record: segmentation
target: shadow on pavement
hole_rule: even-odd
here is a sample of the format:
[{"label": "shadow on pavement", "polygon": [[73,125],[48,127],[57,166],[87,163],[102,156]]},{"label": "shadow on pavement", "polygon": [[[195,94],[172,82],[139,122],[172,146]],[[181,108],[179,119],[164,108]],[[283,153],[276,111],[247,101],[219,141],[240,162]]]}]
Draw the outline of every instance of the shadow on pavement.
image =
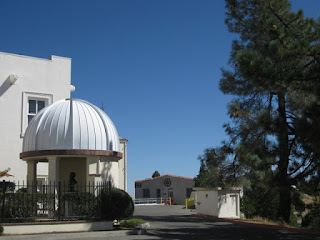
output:
[{"label": "shadow on pavement", "polygon": [[317,239],[320,240],[320,236],[296,233],[274,229],[268,229],[255,226],[245,226],[223,221],[218,219],[214,220],[192,217],[188,214],[184,214],[179,206],[171,208],[151,207],[140,208],[135,217],[141,218],[149,222],[151,226],[143,239],[175,239],[179,240],[194,239],[208,240],[212,239],[217,240],[276,240],[313,240]]}]

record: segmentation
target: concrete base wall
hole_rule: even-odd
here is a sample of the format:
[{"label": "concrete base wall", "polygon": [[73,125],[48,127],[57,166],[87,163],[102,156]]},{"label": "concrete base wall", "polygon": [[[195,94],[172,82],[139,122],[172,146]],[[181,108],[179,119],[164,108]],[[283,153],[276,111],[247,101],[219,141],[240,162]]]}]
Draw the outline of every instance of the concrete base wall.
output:
[{"label": "concrete base wall", "polygon": [[3,226],[4,230],[3,234],[11,235],[28,234],[46,233],[61,232],[70,232],[93,231],[101,231],[112,230],[113,228],[113,221],[105,221],[101,222],[97,222],[75,223],[54,223],[42,224],[44,223],[39,224],[15,225],[11,225]]}]

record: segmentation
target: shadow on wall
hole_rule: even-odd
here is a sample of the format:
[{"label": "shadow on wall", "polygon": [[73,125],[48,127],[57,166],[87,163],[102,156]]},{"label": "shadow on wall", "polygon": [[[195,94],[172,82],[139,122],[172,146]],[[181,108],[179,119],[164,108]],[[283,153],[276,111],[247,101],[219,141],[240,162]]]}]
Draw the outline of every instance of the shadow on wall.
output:
[{"label": "shadow on wall", "polygon": [[113,186],[114,188],[114,177],[112,175],[111,171],[112,165],[112,161],[108,160],[110,161],[106,161],[102,162],[102,168],[101,175],[101,179],[103,179],[103,181],[107,181],[110,182],[112,188]]},{"label": "shadow on wall", "polygon": [[10,80],[10,76],[12,75],[8,76],[8,78],[4,81],[0,87],[0,97],[13,85]]}]

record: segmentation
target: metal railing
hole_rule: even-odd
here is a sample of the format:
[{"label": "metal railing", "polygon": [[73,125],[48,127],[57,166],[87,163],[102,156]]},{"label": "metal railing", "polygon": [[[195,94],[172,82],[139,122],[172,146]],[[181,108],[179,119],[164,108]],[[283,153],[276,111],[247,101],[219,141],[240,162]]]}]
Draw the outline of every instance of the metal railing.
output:
[{"label": "metal railing", "polygon": [[110,191],[111,185],[109,182],[96,182],[84,184],[77,184],[71,187],[70,185],[60,182],[49,182],[48,184],[42,185],[35,183],[28,184],[2,181],[4,182],[0,182],[0,215],[2,222],[13,222],[34,221],[37,219],[67,220],[65,219],[84,219],[99,218],[101,211],[101,191]]},{"label": "metal railing", "polygon": [[155,204],[164,205],[170,205],[174,204],[174,199],[172,198],[136,198],[133,200],[135,205],[143,205],[141,204],[150,205],[157,205]]},{"label": "metal railing", "polygon": [[163,204],[164,202],[162,198],[136,198],[133,200],[135,205],[144,204]]}]

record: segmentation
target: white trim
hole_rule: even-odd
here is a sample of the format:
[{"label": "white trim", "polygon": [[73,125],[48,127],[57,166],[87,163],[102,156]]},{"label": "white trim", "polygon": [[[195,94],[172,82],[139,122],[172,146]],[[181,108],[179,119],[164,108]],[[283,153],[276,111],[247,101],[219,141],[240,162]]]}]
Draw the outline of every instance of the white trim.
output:
[{"label": "white trim", "polygon": [[20,138],[23,138],[25,133],[25,131],[28,125],[28,101],[29,99],[40,100],[45,101],[45,107],[49,105],[53,102],[53,94],[49,94],[32,92],[22,92],[22,105],[21,124],[21,129]]},{"label": "white trim", "polygon": [[10,53],[4,52],[0,52],[0,54],[13,56],[18,57],[29,58],[39,60],[48,61],[52,61],[53,58],[59,58],[64,59],[71,60],[71,58],[67,57],[52,55],[50,55],[48,59],[46,58],[37,57],[24,55],[20,54]]}]

